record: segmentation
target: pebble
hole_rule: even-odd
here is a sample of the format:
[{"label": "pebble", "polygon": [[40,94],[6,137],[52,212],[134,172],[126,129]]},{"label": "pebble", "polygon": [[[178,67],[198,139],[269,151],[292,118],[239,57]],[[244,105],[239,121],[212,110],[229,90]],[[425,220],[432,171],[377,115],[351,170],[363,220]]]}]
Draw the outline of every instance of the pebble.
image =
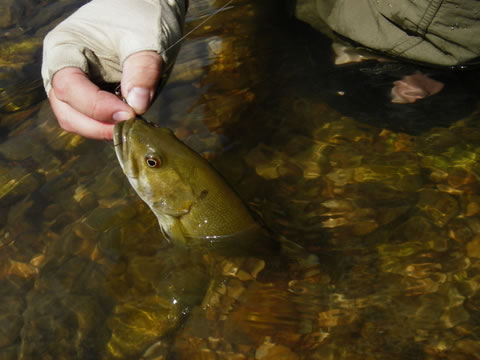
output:
[{"label": "pebble", "polygon": [[471,258],[480,258],[480,236],[476,235],[473,239],[466,244],[466,249],[467,255]]}]

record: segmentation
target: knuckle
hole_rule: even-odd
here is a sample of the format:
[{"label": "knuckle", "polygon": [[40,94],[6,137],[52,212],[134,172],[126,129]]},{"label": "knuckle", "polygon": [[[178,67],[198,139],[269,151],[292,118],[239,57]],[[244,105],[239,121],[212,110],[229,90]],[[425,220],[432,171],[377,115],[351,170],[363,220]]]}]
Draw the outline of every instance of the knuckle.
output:
[{"label": "knuckle", "polygon": [[61,101],[66,101],[68,97],[69,87],[69,83],[67,80],[66,82],[67,78],[65,75],[65,69],[58,70],[53,76],[52,82],[52,86],[55,91],[55,94],[57,98]]}]

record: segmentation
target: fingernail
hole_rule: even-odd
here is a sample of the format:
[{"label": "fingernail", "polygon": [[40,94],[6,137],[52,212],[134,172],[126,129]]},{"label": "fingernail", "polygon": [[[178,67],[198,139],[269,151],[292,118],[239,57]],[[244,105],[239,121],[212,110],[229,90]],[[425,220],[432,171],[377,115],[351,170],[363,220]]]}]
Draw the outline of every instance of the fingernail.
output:
[{"label": "fingernail", "polygon": [[127,102],[136,112],[140,114],[144,113],[147,109],[150,101],[150,91],[145,88],[133,87],[129,92],[127,98]]},{"label": "fingernail", "polygon": [[115,113],[114,113],[112,117],[113,121],[117,122],[129,120],[133,116],[129,113],[124,111],[119,111]]}]

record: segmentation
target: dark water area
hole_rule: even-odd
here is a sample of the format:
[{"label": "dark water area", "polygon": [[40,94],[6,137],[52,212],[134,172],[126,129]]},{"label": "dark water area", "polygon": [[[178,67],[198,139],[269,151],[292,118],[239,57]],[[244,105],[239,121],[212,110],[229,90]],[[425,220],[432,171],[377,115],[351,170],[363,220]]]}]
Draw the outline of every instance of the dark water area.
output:
[{"label": "dark water area", "polygon": [[[111,143],[91,140],[61,131],[44,96],[40,78],[41,38],[63,17],[85,2],[77,1],[5,2],[11,16],[0,17],[0,342],[0,359],[323,359],[370,359],[461,360],[480,359],[480,126],[478,69],[459,71],[426,68],[412,64],[372,61],[335,66],[331,40],[288,16],[279,1],[238,0],[204,23],[200,23],[227,1],[191,1],[186,30],[193,30],[184,43],[169,81],[145,118],[173,130],[177,136],[212,163],[277,240],[283,243],[283,259],[197,253],[171,246],[161,233],[156,218],[130,187],[118,164]],[[420,71],[445,84],[444,90],[413,104],[392,104],[389,93],[393,82]]]}]

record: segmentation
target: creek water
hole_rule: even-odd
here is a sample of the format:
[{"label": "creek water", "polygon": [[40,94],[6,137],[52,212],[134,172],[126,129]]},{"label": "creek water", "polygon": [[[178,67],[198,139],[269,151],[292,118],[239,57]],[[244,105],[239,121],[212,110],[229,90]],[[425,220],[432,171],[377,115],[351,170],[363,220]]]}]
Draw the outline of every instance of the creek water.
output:
[{"label": "creek water", "polygon": [[[145,117],[152,122],[173,129],[180,139],[210,160],[275,237],[300,245],[308,256],[288,256],[284,263],[269,266],[268,259],[198,254],[171,247],[160,232],[156,219],[129,186],[116,160],[111,143],[87,139],[61,131],[44,96],[39,75],[41,39],[60,19],[85,2],[73,1],[11,2],[11,17],[2,19],[0,58],[0,359],[366,359],[480,359],[480,330],[480,144],[478,72],[450,72],[394,62],[335,65],[330,40],[288,16],[278,1],[237,0],[203,24],[205,18],[227,1],[191,1],[186,29],[196,29],[186,38],[169,81]],[[389,96],[393,81],[422,70],[446,85],[438,95],[411,104],[392,104]]]}]

